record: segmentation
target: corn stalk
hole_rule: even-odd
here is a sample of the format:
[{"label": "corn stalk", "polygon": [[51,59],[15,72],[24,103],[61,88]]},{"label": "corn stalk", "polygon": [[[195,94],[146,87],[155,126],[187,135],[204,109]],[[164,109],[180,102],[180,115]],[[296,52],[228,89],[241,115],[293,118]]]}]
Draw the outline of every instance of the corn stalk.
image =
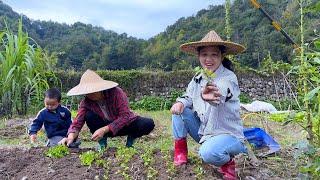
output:
[{"label": "corn stalk", "polygon": [[[304,44],[305,46],[304,37],[304,8],[303,10],[305,0],[299,0],[300,10],[300,32],[301,38],[300,57],[300,66],[299,70],[300,79],[300,83],[302,83],[302,92],[303,96],[306,96],[307,95],[309,90],[308,85],[308,73],[307,75],[308,69],[308,65],[307,60],[305,56],[305,49]],[[313,128],[311,113],[311,110],[309,104],[309,100],[305,99],[304,102],[304,108],[306,112],[306,116],[305,116],[307,124],[306,128],[308,133],[309,139],[309,140],[312,144],[314,137],[312,130]]]},{"label": "corn stalk", "polygon": [[230,0],[226,0],[225,3],[225,25],[226,23],[225,31],[227,38],[228,41],[230,41],[231,37],[231,31],[230,16],[230,12],[231,4]]},{"label": "corn stalk", "polygon": [[[49,87],[47,79],[48,76],[54,77],[50,67],[50,58],[22,29],[22,20],[20,19],[18,27],[18,33],[15,35],[8,27],[0,35],[0,87],[1,85],[0,94],[0,109],[1,115],[7,115],[12,116],[13,113],[17,113],[22,115],[26,114],[30,104],[36,104],[40,102],[43,95],[43,91]],[[33,41],[33,44],[29,43]]]}]

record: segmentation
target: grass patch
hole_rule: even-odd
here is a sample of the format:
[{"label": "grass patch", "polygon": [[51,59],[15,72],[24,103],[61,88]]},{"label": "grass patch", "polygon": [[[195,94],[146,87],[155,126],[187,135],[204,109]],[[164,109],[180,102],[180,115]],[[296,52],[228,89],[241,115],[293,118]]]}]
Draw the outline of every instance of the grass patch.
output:
[{"label": "grass patch", "polygon": [[0,129],[1,129],[5,128],[5,124],[6,120],[5,118],[0,118]]},{"label": "grass patch", "polygon": [[1,137],[0,142],[0,146],[12,146],[19,145],[21,141],[19,140],[21,139],[2,139]]}]

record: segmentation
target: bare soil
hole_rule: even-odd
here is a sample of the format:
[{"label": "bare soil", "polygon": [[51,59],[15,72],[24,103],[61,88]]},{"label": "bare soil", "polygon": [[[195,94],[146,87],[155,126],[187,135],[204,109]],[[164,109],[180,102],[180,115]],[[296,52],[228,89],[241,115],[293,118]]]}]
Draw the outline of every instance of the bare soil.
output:
[{"label": "bare soil", "polygon": [[[58,159],[50,158],[45,156],[46,147],[28,148],[22,146],[18,148],[6,145],[0,145],[0,180],[13,179],[104,179],[104,175],[111,179],[124,179],[122,174],[123,170],[120,165],[121,164],[116,156],[116,148],[112,147],[106,150],[102,158],[109,163],[108,170],[93,164],[91,167],[81,165],[79,155],[83,152],[90,150],[89,148],[75,150],[71,150],[71,153],[65,157]],[[240,155],[235,158],[236,162],[236,169],[239,179],[251,180],[278,179],[296,179],[298,175],[298,162],[293,158],[296,149],[292,148],[292,144],[297,141],[304,138],[300,128],[293,125],[282,126],[281,123],[272,122],[254,118],[246,118],[243,123],[248,127],[255,126],[262,127],[278,141],[282,146],[281,151],[268,157],[258,157],[260,163],[259,166],[254,165],[246,155]],[[195,162],[191,157],[187,165],[175,168],[174,175],[168,171],[168,163],[159,149],[154,149],[153,154],[155,161],[151,166],[157,171],[156,179],[170,179],[170,178],[187,180],[196,179],[197,175]],[[0,129],[0,139],[21,138],[18,140],[28,142],[28,138],[26,135],[26,128],[30,120],[19,121],[15,120],[7,120],[4,127]],[[148,167],[145,166],[141,156],[144,150],[137,147],[138,153],[130,160],[129,164],[128,174],[134,179],[147,179]],[[217,167],[202,163],[201,167],[203,171],[202,179],[222,179]],[[151,135],[144,137],[141,140],[151,145],[159,140],[160,136],[163,132],[167,132],[162,125],[158,125]],[[88,137],[83,136],[82,141],[89,140]],[[173,159],[172,152],[170,162]],[[256,154],[260,153],[257,149]]]},{"label": "bare soil", "polygon": [[[90,167],[82,166],[79,159],[79,153],[90,150],[88,149],[74,150],[68,155],[60,159],[50,158],[46,157],[44,153],[47,148],[33,148],[29,149],[9,148],[2,148],[0,151],[0,179],[21,179],[25,178],[30,179],[103,179],[103,177],[106,173],[104,168],[94,165]],[[261,163],[258,167],[252,165],[246,156],[240,156],[236,157],[237,171],[239,179],[289,179],[297,177],[297,173],[294,162],[292,162],[293,157],[291,156],[292,152],[287,149],[279,153],[274,159],[270,158],[266,158],[260,159]],[[124,179],[121,173],[120,163],[115,154],[116,150],[115,148],[110,148],[103,154],[103,159],[110,162],[108,170],[108,175],[109,179]],[[145,167],[141,158],[138,152],[129,163],[129,174],[134,179],[147,179],[147,167]],[[155,151],[153,155],[156,161],[152,166],[158,173],[157,175],[157,179],[167,179],[171,176],[167,170],[167,163],[163,157],[163,154],[159,151]],[[195,164],[190,162],[186,165],[176,168],[174,175],[175,179],[196,179]],[[206,164],[201,164],[204,171],[203,179],[221,179],[221,176],[216,167]]]}]

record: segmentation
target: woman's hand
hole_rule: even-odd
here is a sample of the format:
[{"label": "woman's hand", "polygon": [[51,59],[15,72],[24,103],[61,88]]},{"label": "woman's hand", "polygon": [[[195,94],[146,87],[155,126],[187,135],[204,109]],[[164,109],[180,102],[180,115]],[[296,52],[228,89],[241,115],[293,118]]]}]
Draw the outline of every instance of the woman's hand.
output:
[{"label": "woman's hand", "polygon": [[221,94],[219,91],[218,87],[214,84],[210,84],[206,86],[205,87],[202,92],[201,95],[203,99],[203,100],[208,101],[210,101],[214,103],[219,104],[220,100]]},{"label": "woman's hand", "polygon": [[69,132],[68,137],[62,139],[62,140],[58,142],[58,144],[67,145],[68,146],[75,140],[78,135],[78,133],[70,133]]},{"label": "woman's hand", "polygon": [[95,141],[99,141],[105,134],[109,132],[109,126],[105,126],[105,127],[100,128],[94,132],[94,133],[91,138],[91,139]]},{"label": "woman's hand", "polygon": [[184,108],[184,107],[183,103],[179,102],[176,103],[172,106],[170,110],[172,114],[176,114],[179,115],[183,112]]}]

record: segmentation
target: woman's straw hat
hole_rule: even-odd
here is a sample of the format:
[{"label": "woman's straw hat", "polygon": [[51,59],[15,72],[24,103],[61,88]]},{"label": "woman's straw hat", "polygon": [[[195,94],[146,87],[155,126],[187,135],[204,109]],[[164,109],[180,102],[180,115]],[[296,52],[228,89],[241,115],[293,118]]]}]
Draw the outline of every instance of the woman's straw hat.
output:
[{"label": "woman's straw hat", "polygon": [[82,76],[79,84],[71,89],[67,94],[69,96],[77,95],[81,95],[88,94],[101,91],[108,89],[114,88],[114,87],[118,86],[118,83],[111,81],[103,80],[98,74],[93,71],[88,69]]},{"label": "woman's straw hat", "polygon": [[224,46],[226,47],[224,55],[233,54],[238,54],[243,52],[244,50],[245,52],[245,47],[241,45],[230,41],[226,41],[222,40],[220,36],[213,30],[212,30],[204,37],[199,41],[187,43],[181,45],[180,48],[182,51],[198,55],[198,51],[197,48],[203,46],[220,46],[218,45]]}]

